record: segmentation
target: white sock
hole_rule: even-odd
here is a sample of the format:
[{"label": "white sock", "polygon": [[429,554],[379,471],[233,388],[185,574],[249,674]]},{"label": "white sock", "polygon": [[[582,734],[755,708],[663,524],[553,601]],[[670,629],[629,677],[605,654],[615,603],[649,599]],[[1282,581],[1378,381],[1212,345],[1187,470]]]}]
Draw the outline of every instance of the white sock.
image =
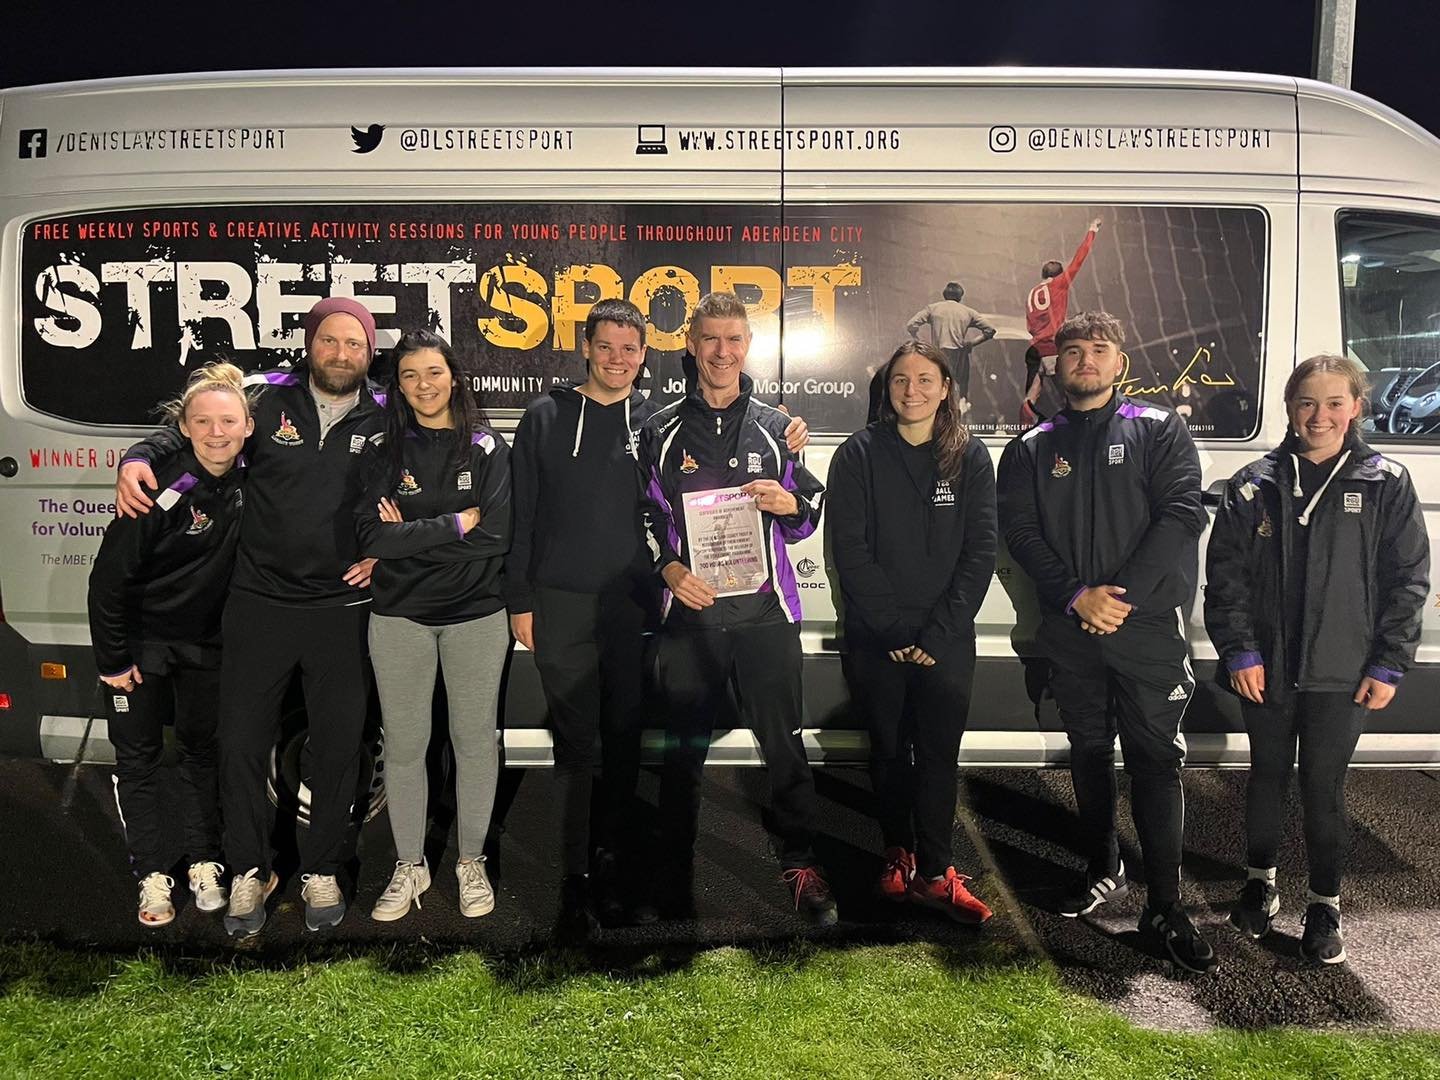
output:
[{"label": "white sock", "polygon": [[1307,905],[1318,903],[1328,905],[1332,907],[1338,912],[1340,911],[1340,896],[1321,896],[1311,889],[1307,889]]},{"label": "white sock", "polygon": [[1247,880],[1252,879],[1261,879],[1272,885],[1276,884],[1276,867],[1271,867],[1267,868],[1247,867]]}]

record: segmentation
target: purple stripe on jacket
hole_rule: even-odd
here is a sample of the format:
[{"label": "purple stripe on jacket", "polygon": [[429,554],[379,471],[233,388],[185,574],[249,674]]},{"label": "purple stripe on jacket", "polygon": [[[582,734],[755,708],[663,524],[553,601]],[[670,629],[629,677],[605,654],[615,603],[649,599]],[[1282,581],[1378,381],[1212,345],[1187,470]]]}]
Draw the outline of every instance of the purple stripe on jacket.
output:
[{"label": "purple stripe on jacket", "polygon": [[167,490],[172,490],[181,496],[195,487],[198,482],[198,478],[187,472],[170,485]]},{"label": "purple stripe on jacket", "polygon": [[260,374],[259,378],[264,382],[270,385],[298,385],[299,381],[298,375],[292,372],[271,371]]},{"label": "purple stripe on jacket", "polygon": [[1263,658],[1259,652],[1249,651],[1237,654],[1225,663],[1227,671],[1234,672],[1257,666],[1263,666]]},{"label": "purple stripe on jacket", "polygon": [[[804,539],[815,531],[816,521],[807,515],[802,524],[798,526],[781,525],[782,535],[794,540]],[[794,494],[797,504],[797,512],[808,509],[798,492],[794,479],[794,461],[787,461],[780,484],[784,489]],[[776,551],[783,551],[783,543]]]},{"label": "purple stripe on jacket", "polygon": [[772,543],[774,550],[774,577],[779,586],[780,598],[790,612],[794,622],[799,623],[802,619],[802,608],[798,587],[784,542],[784,531],[778,520],[772,522]]},{"label": "purple stripe on jacket", "polygon": [[1366,669],[1366,676],[1389,685],[1398,685],[1404,676],[1402,672],[1376,665],[1372,665]]}]

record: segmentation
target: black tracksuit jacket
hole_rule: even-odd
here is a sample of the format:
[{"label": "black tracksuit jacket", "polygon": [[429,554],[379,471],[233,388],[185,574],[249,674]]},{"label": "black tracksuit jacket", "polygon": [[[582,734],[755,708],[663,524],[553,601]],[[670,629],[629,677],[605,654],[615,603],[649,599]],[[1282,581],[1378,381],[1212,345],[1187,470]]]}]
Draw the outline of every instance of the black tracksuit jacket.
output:
[{"label": "black tracksuit jacket", "polygon": [[[232,588],[286,606],[335,606],[367,601],[370,593],[344,583],[343,574],[359,557],[352,511],[360,493],[360,459],[369,438],[383,428],[382,414],[371,388],[362,385],[356,406],[332,428],[323,442],[319,439],[320,421],[310,389],[308,370],[302,366],[292,371],[274,371],[246,377],[247,388],[262,387],[252,406],[256,432],[247,442],[247,509],[243,519]],[[166,428],[128,449],[124,460],[162,461],[184,443],[179,431]]]},{"label": "black tracksuit jacket", "polygon": [[594,595],[616,592],[654,594],[652,558],[647,549],[639,511],[642,486],[635,462],[642,425],[657,409],[636,389],[624,400],[607,406],[588,399],[572,386],[558,387],[529,404],[517,428],[510,458],[513,479],[514,537],[505,566],[505,603],[512,615],[533,611],[535,586]]},{"label": "black tracksuit jacket", "polygon": [[943,657],[959,646],[974,645],[974,620],[995,569],[997,536],[995,481],[989,451],[979,439],[971,438],[965,447],[960,474],[954,481],[940,481],[933,472],[920,486],[900,455],[906,452],[894,423],[878,422],[851,436],[834,454],[828,475],[827,518],[831,555],[839,575],[847,644],[890,651],[916,644],[932,656]]},{"label": "black tracksuit jacket", "polygon": [[778,622],[800,623],[802,616],[800,595],[785,545],[812,535],[819,523],[825,488],[787,447],[784,433],[791,417],[753,397],[753,381],[742,371],[739,397],[724,409],[712,409],[704,400],[698,387],[693,356],[687,354],[682,362],[688,383],[685,397],[657,411],[646,424],[641,437],[639,463],[646,488],[642,509],[658,559],[654,567],[659,572],[675,560],[689,565],[683,505],[684,493],[741,486],[755,479],[774,479],[797,497],[798,513],[785,518],[762,512],[762,532],[765,539],[768,580],[756,594],[720,598],[710,607],[698,612],[676,603],[666,589],[663,602],[665,623],[672,629],[734,629]]},{"label": "black tracksuit jacket", "polygon": [[[1207,630],[1221,658],[1216,680],[1229,689],[1229,671],[1264,664],[1267,704],[1284,704],[1295,690],[1353,693],[1364,675],[1395,685],[1414,661],[1429,584],[1429,543],[1422,510],[1407,470],[1363,444],[1353,429],[1342,449],[1349,454],[1317,494],[1296,499],[1294,458],[1300,449],[1291,436],[1281,447],[1239,471],[1228,481],[1208,545],[1204,611]],[[1284,595],[1295,532],[1308,529],[1303,598]],[[1287,655],[1298,642],[1299,656]],[[1308,508],[1307,526],[1298,522]]]},{"label": "black tracksuit jacket", "polygon": [[151,512],[134,519],[118,516],[108,525],[90,574],[88,601],[91,635],[98,672],[107,676],[122,674],[133,664],[154,672],[159,655],[176,648],[192,653],[199,666],[218,666],[221,615],[233,568],[242,515],[242,466],[215,478],[200,466],[188,444],[157,471],[158,492]]},{"label": "black tracksuit jacket", "polygon": [[[365,488],[354,511],[361,556],[378,558],[370,583],[375,614],[406,618],[428,626],[450,625],[491,615],[504,606],[500,583],[505,554],[510,545],[512,512],[509,449],[499,434],[482,426],[473,433],[461,467],[455,461],[456,432],[452,429],[429,429],[416,426],[406,433],[397,471],[382,435],[372,437],[361,460]],[[400,523],[382,523],[377,506],[381,498],[391,499],[405,519]],[[461,511],[477,507],[482,514],[478,526],[466,533],[460,520]]]},{"label": "black tracksuit jacket", "polygon": [[1198,456],[1186,424],[1174,411],[1115,395],[1102,408],[1081,412],[1065,409],[1010,442],[1002,455],[997,479],[1000,526],[1012,556],[1035,583],[1043,611],[1066,614],[1082,588],[1111,583],[1127,590],[1122,599],[1135,607],[1131,618],[1163,615],[1174,620],[1174,609],[1187,605],[1194,593],[1199,537],[1206,523]]}]

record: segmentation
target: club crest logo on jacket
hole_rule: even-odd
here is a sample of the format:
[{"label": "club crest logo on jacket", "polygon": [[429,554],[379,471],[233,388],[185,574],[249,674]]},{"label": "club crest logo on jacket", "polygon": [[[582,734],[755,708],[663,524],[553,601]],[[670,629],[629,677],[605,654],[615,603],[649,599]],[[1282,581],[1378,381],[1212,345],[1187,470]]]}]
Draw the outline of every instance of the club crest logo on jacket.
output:
[{"label": "club crest logo on jacket", "polygon": [[278,444],[294,446],[302,444],[303,439],[298,430],[289,419],[283,410],[280,417],[280,424],[272,436],[272,441]]},{"label": "club crest logo on jacket", "polygon": [[1060,455],[1056,454],[1054,458],[1054,463],[1051,470],[1052,477],[1057,478],[1064,478],[1069,476],[1072,471],[1072,467],[1070,463]]},{"label": "club crest logo on jacket", "polygon": [[193,536],[201,535],[210,529],[213,523],[211,518],[197,508],[192,506],[190,510],[192,521],[191,525],[186,529],[186,535]]},{"label": "club crest logo on jacket", "polygon": [[1258,524],[1256,530],[1256,534],[1263,538],[1269,538],[1273,536],[1274,530],[1272,521],[1267,511],[1262,509],[1261,519]]},{"label": "club crest logo on jacket", "polygon": [[696,461],[687,451],[682,449],[682,462],[680,468],[681,473],[688,475],[695,473],[698,469],[698,465]]},{"label": "club crest logo on jacket", "polygon": [[402,469],[401,475],[396,491],[396,495],[409,496],[421,493],[422,488],[408,469]]}]

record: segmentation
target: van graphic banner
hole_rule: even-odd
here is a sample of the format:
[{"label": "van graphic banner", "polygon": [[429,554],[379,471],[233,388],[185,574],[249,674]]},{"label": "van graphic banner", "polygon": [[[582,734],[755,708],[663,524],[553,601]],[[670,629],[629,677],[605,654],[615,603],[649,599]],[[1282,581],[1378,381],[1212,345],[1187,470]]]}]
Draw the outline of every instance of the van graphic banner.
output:
[{"label": "van graphic banner", "polygon": [[135,426],[153,422],[155,403],[178,392],[187,371],[221,354],[251,369],[293,363],[301,357],[300,315],[324,295],[354,295],[374,311],[380,330],[376,375],[386,374],[384,351],[405,329],[427,326],[452,340],[488,410],[518,409],[557,382],[584,377],[579,344],[587,311],[599,298],[627,296],[648,315],[650,354],[641,387],[668,400],[680,392],[686,321],[700,295],[713,289],[735,290],[752,310],[753,343],[748,366],[761,395],[805,416],[814,432],[849,433],[865,424],[873,372],[908,336],[932,341],[949,350],[974,431],[1016,432],[1030,372],[1040,370],[1040,411],[1055,408],[1046,333],[1068,313],[1104,307],[1127,326],[1124,392],[1179,408],[1201,438],[1245,438],[1257,428],[1256,389],[1264,343],[1266,219],[1259,209],[1049,204],[416,204],[173,207],[40,219],[25,224],[22,239],[22,383],[26,404],[41,413],[90,424]]}]

